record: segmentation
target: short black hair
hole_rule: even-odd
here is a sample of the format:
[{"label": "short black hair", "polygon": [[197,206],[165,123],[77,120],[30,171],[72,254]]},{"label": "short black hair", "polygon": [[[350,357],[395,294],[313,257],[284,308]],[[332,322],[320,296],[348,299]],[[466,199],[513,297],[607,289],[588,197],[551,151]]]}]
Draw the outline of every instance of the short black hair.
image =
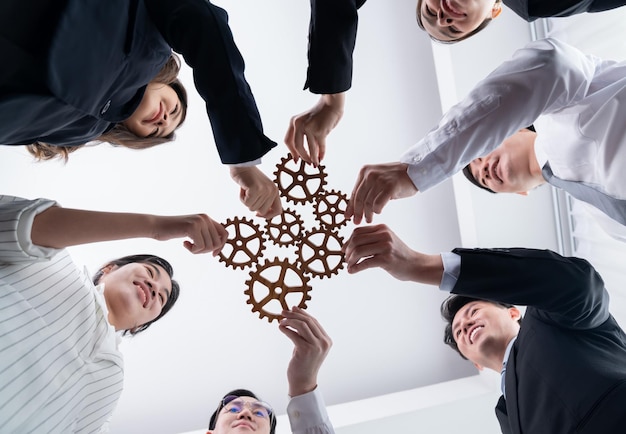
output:
[{"label": "short black hair", "polygon": [[[210,430],[214,430],[216,425],[219,414],[223,407],[223,399],[228,396],[236,396],[240,397],[245,396],[251,397],[259,401],[260,400],[254,393],[249,390],[245,389],[236,389],[231,391],[224,395],[218,406],[211,416],[208,428]],[[273,411],[270,415],[270,434],[275,434],[276,424],[277,424],[276,417]]]},{"label": "short black hair", "polygon": [[[441,304],[440,311],[442,318],[447,322],[444,331],[444,343],[460,354],[463,359],[468,360],[460,351],[452,331],[452,323],[457,312],[464,306],[472,302],[488,302],[506,309],[515,307],[515,305],[506,303],[486,300],[467,296],[452,294]],[[521,316],[518,322],[521,326],[522,320]]]},{"label": "short black hair", "polygon": [[[491,193],[496,194],[496,192],[489,188],[479,183],[472,173],[470,168],[470,164],[467,164],[462,170],[462,172],[467,179],[474,185],[486,191]],[[533,132],[537,132],[532,124],[526,128],[524,128]]]}]

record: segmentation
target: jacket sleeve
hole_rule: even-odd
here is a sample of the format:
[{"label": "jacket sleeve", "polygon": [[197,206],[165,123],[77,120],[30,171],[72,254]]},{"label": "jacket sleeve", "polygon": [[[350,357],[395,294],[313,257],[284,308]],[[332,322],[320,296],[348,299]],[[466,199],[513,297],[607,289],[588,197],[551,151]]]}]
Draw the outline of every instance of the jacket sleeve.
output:
[{"label": "jacket sleeve", "polygon": [[352,57],[356,40],[358,20],[357,10],[366,0],[311,0],[311,15],[309,28],[308,67],[305,88],[316,94],[326,94],[339,93],[347,90],[351,87],[353,66],[353,61]]},{"label": "jacket sleeve", "polygon": [[204,100],[221,160],[226,165],[257,160],[277,144],[264,135],[260,115],[250,88],[244,76],[244,61],[234,41],[229,25],[226,11],[205,0],[144,0],[151,18],[164,38],[174,51],[180,53],[193,71],[196,89]]},{"label": "jacket sleeve", "polygon": [[511,60],[503,63],[478,84],[463,100],[451,108],[425,137],[404,153],[400,160],[409,165],[408,173],[416,187],[423,192],[452,176],[474,159],[486,155],[519,129],[529,126],[541,115],[552,113],[578,102],[588,93],[591,82],[596,72],[596,59],[586,56],[575,48],[554,39],[544,39],[532,42],[515,53]]},{"label": "jacket sleeve", "polygon": [[453,293],[488,300],[532,307],[534,311],[542,320],[570,328],[583,329],[597,327],[609,318],[609,298],[602,279],[595,269],[584,259],[572,257],[564,257],[548,250],[513,248],[511,249],[456,249],[452,252],[461,255],[461,266],[459,278],[452,291]]}]

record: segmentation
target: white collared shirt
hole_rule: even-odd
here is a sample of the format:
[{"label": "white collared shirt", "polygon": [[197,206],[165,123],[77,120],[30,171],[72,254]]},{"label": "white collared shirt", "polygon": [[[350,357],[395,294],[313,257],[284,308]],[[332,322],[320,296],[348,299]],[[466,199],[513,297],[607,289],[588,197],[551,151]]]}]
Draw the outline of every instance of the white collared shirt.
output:
[{"label": "white collared shirt", "polygon": [[619,63],[585,55],[575,48],[555,39],[546,39],[532,42],[515,53],[512,59],[502,64],[476,86],[464,100],[450,109],[435,128],[402,156],[401,161],[409,165],[408,173],[419,191],[425,191],[456,173],[475,158],[486,155],[519,129],[535,123],[538,133],[535,149],[540,165],[548,159],[555,175],[561,179],[581,181],[597,185],[599,190],[620,199],[626,199],[626,184],[624,174],[626,167],[626,62]]},{"label": "white collared shirt", "polygon": [[123,360],[118,348],[118,336],[107,320],[107,309],[100,288],[95,288],[89,277],[78,269],[66,251],[35,246],[30,239],[33,217],[56,202],[40,199],[31,201],[7,196],[0,196],[0,289],[3,295],[0,299],[0,417],[0,432],[35,432],[76,433],[101,431],[115,408],[123,387]]}]

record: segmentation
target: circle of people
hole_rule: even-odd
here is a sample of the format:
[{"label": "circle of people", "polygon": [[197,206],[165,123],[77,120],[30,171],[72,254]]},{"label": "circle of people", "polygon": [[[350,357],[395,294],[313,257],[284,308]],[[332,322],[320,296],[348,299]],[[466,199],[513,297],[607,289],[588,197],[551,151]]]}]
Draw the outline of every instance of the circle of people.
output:
[{"label": "circle of people", "polygon": [[[440,308],[445,321],[444,342],[479,369],[488,368],[502,374],[502,395],[495,410],[503,433],[618,433],[626,423],[626,335],[609,312],[608,294],[601,277],[587,261],[545,250],[517,248],[485,249],[458,248],[441,254],[425,254],[408,247],[385,225],[370,225],[388,202],[421,193],[461,171],[473,185],[492,193],[525,193],[547,182],[596,208],[599,222],[614,237],[626,241],[626,186],[620,175],[626,162],[626,64],[588,56],[558,39],[533,40],[487,76],[427,134],[395,161],[361,168],[344,214],[357,226],[341,249],[349,274],[379,266],[395,278],[429,284],[451,293]],[[220,158],[241,190],[241,202],[258,217],[270,219],[283,213],[278,188],[258,167],[263,156],[278,144],[264,135],[260,115],[244,74],[244,62],[231,34],[226,11],[207,0],[32,0],[4,0],[0,9],[0,47],[6,59],[0,72],[0,145],[25,146],[38,160],[65,159],[90,141],[143,150],[172,140],[187,115],[187,90],[177,78],[182,59],[193,69],[195,88],[204,100]],[[143,237],[166,240],[184,237],[183,247],[193,253],[219,255],[228,238],[224,226],[205,215],[162,216],[63,208],[53,200],[0,196],[0,312],[0,432],[103,432],[123,390],[122,358],[116,335],[142,333],[172,309],[180,293],[171,265],[163,258],[142,253],[109,261],[91,278],[73,263],[65,248],[79,244]],[[326,137],[341,120],[352,77],[352,56],[357,33],[358,10],[366,0],[312,0],[306,89],[321,96],[314,106],[290,119],[284,141],[294,160],[318,167],[326,154]],[[295,346],[287,373],[290,400],[286,410],[293,433],[334,433],[316,377],[333,342],[319,322],[305,310],[297,307],[283,310],[278,327]],[[501,0],[417,0],[416,22],[435,42],[452,43],[474,36],[503,12]],[[224,434],[252,430],[261,434],[275,433],[276,411],[250,390],[236,389],[225,394],[210,419],[207,433]],[[525,20],[607,10],[624,5],[620,0],[541,2],[503,0],[506,6]],[[516,305],[526,306],[524,320]]]}]

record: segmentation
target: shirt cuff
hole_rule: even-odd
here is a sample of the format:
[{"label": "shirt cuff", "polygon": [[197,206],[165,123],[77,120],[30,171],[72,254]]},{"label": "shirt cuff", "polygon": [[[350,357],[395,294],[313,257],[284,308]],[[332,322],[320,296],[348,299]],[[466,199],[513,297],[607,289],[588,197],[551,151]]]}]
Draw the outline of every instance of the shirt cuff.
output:
[{"label": "shirt cuff", "polygon": [[287,412],[291,427],[292,434],[305,433],[307,429],[325,424],[331,426],[322,395],[317,386],[313,391],[293,397],[288,404],[287,408]]},{"label": "shirt cuff", "polygon": [[259,165],[262,163],[262,159],[260,158],[250,161],[241,163],[227,164],[228,166],[239,167],[250,167],[254,166]]},{"label": "shirt cuff", "polygon": [[455,285],[458,279],[460,273],[461,263],[461,258],[458,254],[451,252],[440,253],[443,261],[444,271],[440,285],[440,290],[448,292],[451,292]]},{"label": "shirt cuff", "polygon": [[16,229],[16,237],[21,250],[30,257],[37,258],[50,258],[60,251],[60,249],[39,246],[32,243],[31,234],[35,216],[41,213],[51,207],[58,206],[56,201],[45,199],[37,199],[21,211],[18,217],[18,221]]}]

